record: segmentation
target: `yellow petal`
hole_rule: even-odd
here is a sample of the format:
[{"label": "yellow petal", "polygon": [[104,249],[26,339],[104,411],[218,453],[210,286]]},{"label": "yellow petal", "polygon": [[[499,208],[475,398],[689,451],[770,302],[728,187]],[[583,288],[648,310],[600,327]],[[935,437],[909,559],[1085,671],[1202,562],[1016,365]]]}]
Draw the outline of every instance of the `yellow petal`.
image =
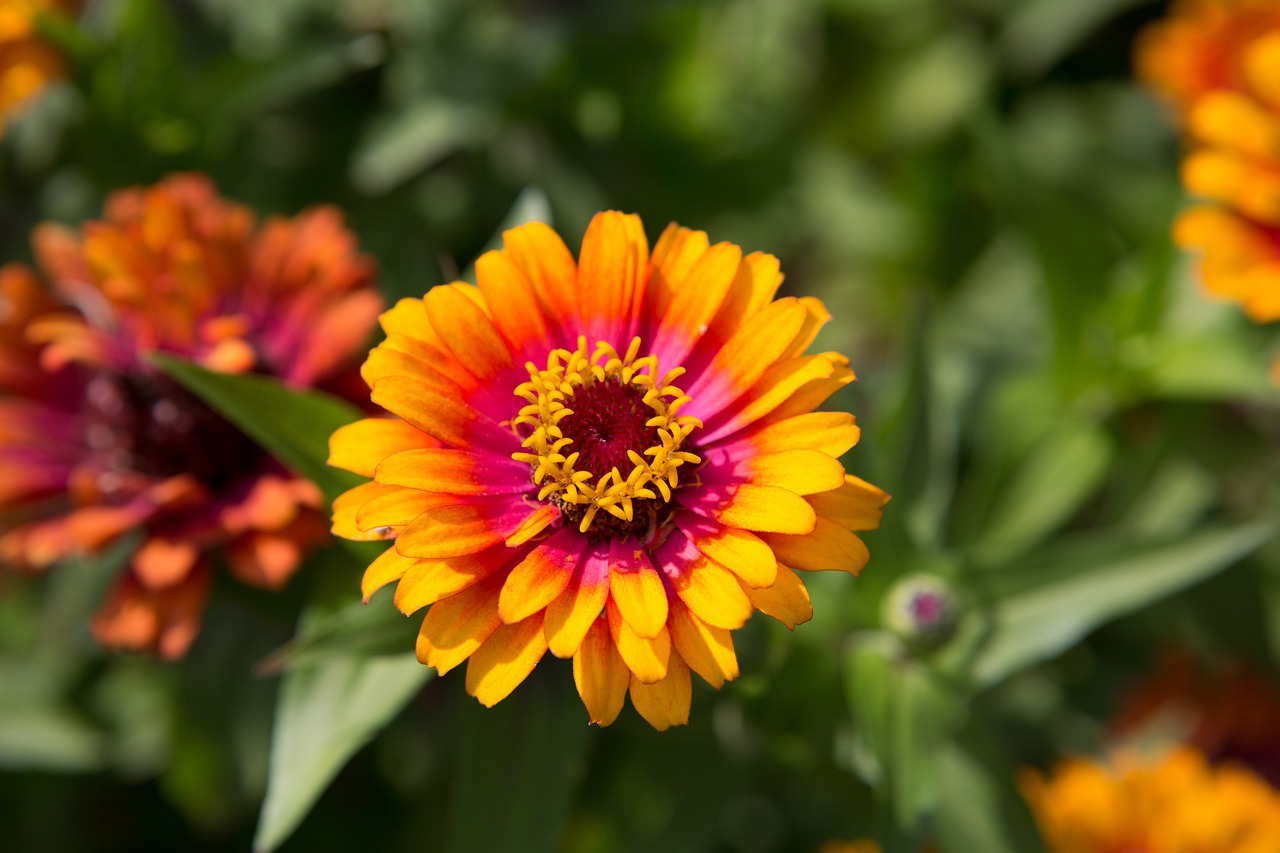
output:
[{"label": "yellow petal", "polygon": [[530,674],[547,650],[541,613],[517,623],[499,626],[471,657],[466,674],[466,690],[485,706],[490,707],[508,696]]},{"label": "yellow petal", "polygon": [[606,726],[613,722],[621,710],[631,678],[631,674],[613,642],[604,620],[598,618],[591,626],[573,658],[573,675],[580,696],[588,712],[591,722]]},{"label": "yellow petal", "polygon": [[466,590],[432,605],[423,620],[417,639],[417,656],[420,662],[433,667],[442,675],[468,658],[501,624],[497,611],[497,602],[504,576],[499,574]]},{"label": "yellow petal", "polygon": [[640,638],[623,619],[611,596],[606,605],[606,616],[611,635],[620,655],[635,677],[646,683],[657,681],[665,675],[670,654],[670,637],[665,625],[653,639]]},{"label": "yellow petal", "polygon": [[798,495],[807,495],[835,490],[845,483],[845,471],[840,462],[826,453],[814,450],[794,449],[756,456],[736,467],[735,472],[747,477],[753,484],[783,488]]},{"label": "yellow petal", "polygon": [[624,621],[641,638],[652,639],[661,632],[666,622],[668,610],[667,594],[660,575],[642,549],[617,540],[611,545],[610,559],[611,565],[609,586],[612,599]]},{"label": "yellow petal", "polygon": [[362,578],[361,587],[363,600],[366,604],[375,591],[391,582],[399,580],[416,561],[411,558],[404,557],[397,552],[394,547],[389,547],[367,567]]},{"label": "yellow petal", "polygon": [[505,623],[519,622],[543,609],[564,591],[576,569],[587,541],[574,528],[562,528],[535,548],[512,570],[502,590],[499,605],[499,615]]},{"label": "yellow petal", "polygon": [[752,605],[732,573],[704,555],[700,555],[672,577],[672,584],[677,594],[687,607],[705,621],[720,628],[733,629],[741,627],[750,616],[753,610]]},{"label": "yellow petal", "polygon": [[683,606],[674,606],[671,613],[670,628],[674,647],[679,656],[697,673],[717,690],[726,682],[737,678],[739,674],[738,664],[730,631],[708,625]]},{"label": "yellow petal", "polygon": [[672,654],[667,673],[660,681],[648,684],[633,676],[630,686],[631,701],[638,713],[658,731],[664,731],[672,726],[685,725],[688,721],[692,692],[689,668],[678,654]]},{"label": "yellow petal", "polygon": [[777,579],[771,587],[755,589],[743,584],[743,590],[757,610],[781,622],[791,629],[810,620],[813,614],[810,598],[806,588],[798,575],[787,566],[779,564]]},{"label": "yellow petal", "polygon": [[357,541],[378,541],[390,538],[396,534],[391,529],[375,529],[363,532],[357,525],[357,513],[370,500],[387,494],[397,489],[370,482],[359,485],[340,495],[334,502],[332,531],[336,536]]},{"label": "yellow petal", "polygon": [[771,548],[759,537],[745,530],[720,525],[715,522],[685,513],[677,517],[676,523],[701,553],[733,572],[745,583],[753,587],[766,587],[774,583],[777,572],[777,561]]},{"label": "yellow petal", "polygon": [[367,418],[339,428],[330,438],[328,464],[371,478],[376,465],[386,457],[404,450],[433,446],[436,441],[405,421],[388,418]]},{"label": "yellow petal", "polygon": [[830,519],[850,530],[873,530],[879,527],[882,515],[882,508],[889,499],[889,495],[877,487],[853,475],[846,475],[844,485],[833,491],[813,495],[807,498],[817,513]]},{"label": "yellow petal", "polygon": [[424,297],[425,310],[433,329],[455,358],[482,383],[491,381],[503,375],[512,365],[510,352],[500,334],[486,314],[463,289],[454,285],[443,285],[432,288]]},{"label": "yellow petal", "polygon": [[477,554],[445,559],[411,559],[411,565],[400,579],[395,592],[394,604],[402,613],[411,614],[424,607],[455,595],[473,586],[508,564],[516,555],[508,549],[499,546]]},{"label": "yellow petal", "polygon": [[794,536],[774,534],[766,534],[764,538],[774,550],[780,562],[786,563],[796,569],[808,571],[844,571],[856,576],[866,564],[870,556],[867,548],[860,538],[847,529],[824,517],[819,517],[814,531],[810,534]]},{"label": "yellow petal", "polygon": [[596,624],[603,611],[609,592],[609,566],[607,556],[601,551],[585,554],[579,562],[579,567],[568,587],[547,608],[545,614],[545,629],[549,650],[558,657],[565,658],[575,655],[592,625]]}]

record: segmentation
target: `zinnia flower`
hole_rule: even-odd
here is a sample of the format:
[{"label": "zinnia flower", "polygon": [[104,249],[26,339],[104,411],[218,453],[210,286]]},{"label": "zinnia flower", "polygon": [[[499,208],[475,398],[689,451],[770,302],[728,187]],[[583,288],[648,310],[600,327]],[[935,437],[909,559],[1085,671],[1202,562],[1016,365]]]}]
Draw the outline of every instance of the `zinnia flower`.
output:
[{"label": "zinnia flower", "polygon": [[1021,786],[1036,818],[1049,853],[1270,853],[1280,849],[1280,794],[1246,769],[1230,765],[1214,767],[1199,752],[1183,747],[1158,760],[1143,760],[1132,756],[1119,758],[1110,766],[1085,760],[1071,760],[1059,766],[1048,779],[1030,771],[1023,774]]},{"label": "zinnia flower", "polygon": [[149,189],[124,190],[109,197],[104,221],[86,223],[79,231],[43,225],[33,235],[35,253],[49,291],[28,268],[12,264],[0,271],[0,488],[0,559],[19,568],[39,569],[73,553],[95,553],[130,531],[140,531],[142,542],[93,622],[94,634],[104,644],[180,657],[197,633],[214,551],[240,580],[259,586],[277,588],[294,572],[306,548],[326,535],[316,486],[289,474],[236,429],[149,364],[146,355],[159,351],[184,356],[216,371],[269,373],[295,386],[325,385],[354,372],[355,360],[371,333],[383,301],[370,286],[371,268],[333,208],[312,209],[293,219],[272,218],[258,227],[248,209],[221,199],[203,176],[178,176]]},{"label": "zinnia flower", "polygon": [[1191,194],[1209,201],[1182,214],[1173,228],[1176,243],[1201,254],[1201,278],[1210,292],[1240,303],[1252,320],[1263,323],[1280,318],[1280,4],[1267,0],[1198,0],[1177,5],[1169,18],[1152,26],[1139,41],[1138,69],[1150,85],[1180,108],[1192,149],[1183,162],[1182,181]]},{"label": "zinnia flower", "polygon": [[1274,76],[1275,47],[1258,47],[1261,37],[1280,28],[1280,5],[1273,0],[1182,0],[1174,3],[1169,15],[1148,27],[1139,37],[1135,53],[1135,64],[1138,75],[1184,116],[1207,94],[1259,88],[1273,98],[1280,90],[1280,80]]},{"label": "zinnia flower", "polygon": [[374,479],[337,500],[333,530],[348,538],[395,541],[364,575],[364,595],[396,580],[395,604],[407,614],[429,606],[416,643],[419,660],[443,673],[469,659],[465,686],[485,706],[505,698],[547,653],[572,660],[576,685],[592,721],[605,725],[616,719],[628,691],[638,712],[659,730],[687,721],[693,671],[717,688],[739,674],[731,633],[757,609],[792,627],[812,616],[809,597],[795,569],[859,572],[869,555],[854,531],[877,527],[885,493],[846,473],[837,459],[859,439],[853,416],[813,410],[854,377],[846,358],[835,353],[803,354],[829,316],[817,299],[773,298],[782,280],[776,258],[725,243],[709,246],[706,234],[671,225],[650,253],[639,218],[609,211],[595,216],[576,262],[556,233],[542,223],[506,232],[504,250],[486,253],[477,263],[478,288],[457,282],[401,302],[381,318],[388,339],[372,352],[362,371],[375,402],[399,418],[362,420],[333,435],[331,463]]},{"label": "zinnia flower", "polygon": [[41,39],[35,21],[40,14],[64,13],[77,7],[79,3],[66,0],[0,0],[0,134],[8,119],[19,113],[24,106],[47,86],[50,80],[62,76],[63,64],[57,52]]}]

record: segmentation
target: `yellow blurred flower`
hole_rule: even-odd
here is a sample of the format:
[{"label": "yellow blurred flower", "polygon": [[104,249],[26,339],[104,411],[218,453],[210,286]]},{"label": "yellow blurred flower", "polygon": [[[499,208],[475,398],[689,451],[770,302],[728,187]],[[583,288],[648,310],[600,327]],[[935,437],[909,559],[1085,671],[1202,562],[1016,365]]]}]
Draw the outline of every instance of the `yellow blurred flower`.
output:
[{"label": "yellow blurred flower", "polygon": [[506,232],[504,250],[487,253],[477,261],[478,287],[459,283],[434,288],[421,299],[404,299],[381,318],[388,339],[371,353],[363,372],[375,402],[400,418],[359,421],[332,436],[332,463],[373,479],[335,502],[333,531],[349,538],[395,542],[364,574],[364,595],[396,581],[395,605],[409,614],[429,605],[417,642],[419,660],[443,673],[468,661],[466,688],[486,706],[503,700],[548,653],[573,660],[574,679],[591,720],[603,725],[615,720],[628,693],[638,713],[659,730],[688,721],[692,671],[717,688],[740,674],[731,634],[758,609],[792,627],[811,618],[810,596],[794,569],[859,572],[869,556],[856,532],[878,527],[884,492],[846,472],[838,460],[860,437],[853,415],[813,410],[854,377],[839,353],[804,354],[830,315],[816,298],[773,298],[782,280],[777,259],[671,225],[650,252],[639,217],[606,211],[593,219],[576,262],[557,233],[539,222]]},{"label": "yellow blurred flower", "polygon": [[0,0],[0,135],[8,120],[15,116],[54,79],[63,75],[64,68],[59,54],[41,38],[36,24],[39,14],[64,13],[71,12],[79,5],[78,0]]},{"label": "yellow blurred flower", "polygon": [[1022,775],[1021,788],[1035,815],[1049,853],[1274,853],[1280,849],[1280,795],[1254,774],[1236,765],[1211,766],[1200,752],[1181,747],[1154,761],[1124,754],[1108,764],[1074,758],[1058,766],[1048,778],[1029,770]]}]

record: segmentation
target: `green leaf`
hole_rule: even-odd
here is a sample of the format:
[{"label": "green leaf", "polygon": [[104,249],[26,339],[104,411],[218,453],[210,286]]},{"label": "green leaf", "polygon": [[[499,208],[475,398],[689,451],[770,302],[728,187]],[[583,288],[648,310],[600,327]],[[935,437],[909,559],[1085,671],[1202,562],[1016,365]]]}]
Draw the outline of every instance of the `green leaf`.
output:
[{"label": "green leaf", "polygon": [[268,785],[254,844],[256,850],[267,851],[277,848],[295,829],[345,763],[413,697],[434,671],[422,666],[413,653],[391,657],[367,658],[340,657],[288,671],[282,683],[273,732]]},{"label": "green leaf", "polygon": [[901,647],[890,636],[877,632],[868,632],[854,637],[846,659],[846,686],[850,708],[857,731],[879,761],[885,783],[878,786],[889,795],[894,816],[901,831],[913,832],[937,805],[941,780],[936,756],[963,717],[963,698],[936,674],[918,662],[904,657]]},{"label": "green leaf", "polygon": [[984,760],[959,744],[953,742],[944,745],[937,756],[940,794],[935,823],[935,834],[944,853],[1043,853],[1043,843],[1027,807],[1014,784],[1012,768]]},{"label": "green leaf", "polygon": [[1229,567],[1276,535],[1273,523],[1257,522],[1229,528],[1203,531],[1175,539],[1134,544],[1126,540],[1088,544],[1051,555],[1038,554],[1037,559],[1000,572],[988,590],[989,623],[974,617],[965,631],[985,634],[971,663],[973,679],[981,686],[990,686],[1020,670],[1057,655],[1106,622],[1150,604]]},{"label": "green leaf", "polygon": [[469,697],[464,697],[457,772],[447,849],[453,853],[550,853],[558,849],[575,791],[585,768],[586,747],[592,730],[571,686],[546,676],[554,674],[540,671],[528,680],[515,695],[492,708],[483,708]]},{"label": "green leaf", "polygon": [[154,354],[150,357],[154,364],[220,414],[296,473],[315,482],[330,501],[343,492],[363,482],[364,478],[327,466],[328,440],[333,431],[360,418],[362,414],[354,406],[336,397],[316,390],[302,391],[292,389],[275,379],[257,375],[230,375],[207,370],[195,364],[168,355]]},{"label": "green leaf", "polygon": [[313,623],[299,632],[298,636],[274,651],[255,668],[258,675],[273,675],[292,668],[312,664],[334,656],[366,656],[389,653],[413,647],[417,629],[417,620],[410,620],[392,605],[391,597],[394,587],[387,587],[374,594],[368,605],[358,600],[341,607],[337,610],[313,619],[310,607],[303,621]]},{"label": "green leaf", "polygon": [[1018,468],[1012,480],[1002,492],[989,518],[993,519],[973,547],[975,559],[984,563],[1000,562],[1030,549],[1070,518],[1099,487],[1108,470],[1113,454],[1113,445],[1108,435],[1098,427],[1075,420],[1061,423],[1039,442]]},{"label": "green leaf", "polygon": [[405,107],[398,113],[376,122],[359,145],[349,166],[352,185],[367,195],[379,195],[396,187],[457,149],[490,136],[494,127],[494,118],[486,107],[449,101],[436,97],[426,97]]}]

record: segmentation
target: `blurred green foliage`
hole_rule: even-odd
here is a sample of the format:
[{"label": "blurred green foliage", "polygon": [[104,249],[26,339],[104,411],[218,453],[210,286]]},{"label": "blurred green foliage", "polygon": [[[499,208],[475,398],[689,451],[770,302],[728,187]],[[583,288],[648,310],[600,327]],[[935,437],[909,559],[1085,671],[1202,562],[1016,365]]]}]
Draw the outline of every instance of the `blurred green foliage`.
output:
[{"label": "blurred green foliage", "polygon": [[[202,638],[178,665],[102,654],[90,644],[84,620],[130,544],[31,581],[0,577],[0,784],[8,850],[239,849],[262,847],[554,851],[812,851],[827,839],[875,836],[896,853],[936,835],[944,853],[1030,853],[1039,844],[1013,784],[1015,767],[1095,748],[1125,688],[1173,644],[1275,673],[1280,656],[1280,550],[1277,545],[1280,397],[1267,379],[1271,335],[1203,296],[1166,235],[1179,197],[1174,138],[1158,107],[1129,79],[1129,43],[1161,4],[1128,0],[658,0],[652,3],[466,0],[89,0],[77,27],[48,27],[75,67],[6,133],[0,152],[0,239],[6,260],[27,257],[26,234],[35,221],[91,218],[110,189],[196,168],[265,215],[329,201],[343,207],[392,300],[462,275],[506,218],[549,217],[572,244],[597,209],[639,211],[653,236],[670,219],[781,257],[789,292],[820,295],[835,315],[818,344],[851,354],[861,382],[832,403],[857,413],[865,434],[846,466],[894,493],[863,577],[813,577],[814,620],[793,633],[758,617],[735,636],[744,676],[719,692],[697,688],[690,726],[658,736],[629,711],[609,730],[587,729],[565,666],[550,660],[499,709],[480,710],[453,675],[429,684],[410,654],[413,631],[383,597],[357,604],[361,552],[330,547],[280,596],[219,584]],[[303,473],[323,463],[322,448],[291,425],[332,415],[332,401],[230,383],[228,395],[178,364],[174,374]],[[956,594],[957,627],[944,643],[912,643],[884,623],[884,598],[897,579],[918,572],[944,577]]]}]

